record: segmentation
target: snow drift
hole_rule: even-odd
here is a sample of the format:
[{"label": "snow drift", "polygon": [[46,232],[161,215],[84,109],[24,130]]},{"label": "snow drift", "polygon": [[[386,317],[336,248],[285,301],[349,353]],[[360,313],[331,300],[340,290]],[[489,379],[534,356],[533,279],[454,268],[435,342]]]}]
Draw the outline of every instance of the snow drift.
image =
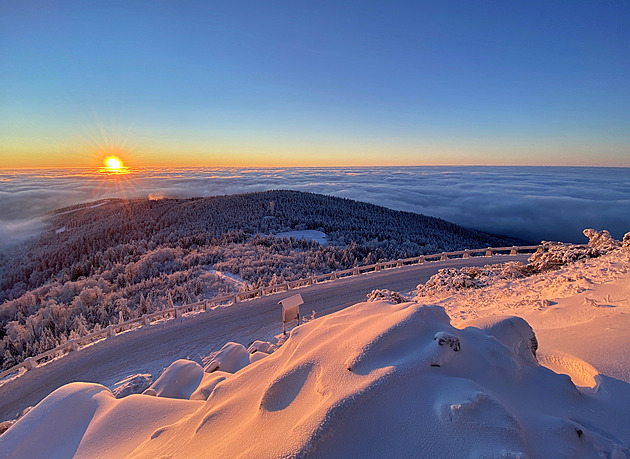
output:
[{"label": "snow drift", "polygon": [[[559,375],[537,363],[529,324],[511,318],[459,329],[454,328],[442,306],[382,300],[362,303],[296,327],[281,348],[233,373],[226,372],[205,373],[200,380],[201,390],[192,394],[203,401],[134,395],[118,400],[102,385],[74,383],[56,390],[0,437],[0,449],[13,457],[47,457],[74,454],[78,457],[102,457],[114,454],[137,457],[305,457],[628,457],[630,392],[627,384],[595,374],[595,389],[578,389],[567,375]],[[199,369],[189,365],[189,372],[181,361],[164,379],[163,394],[179,367],[187,381],[199,379]]]}]

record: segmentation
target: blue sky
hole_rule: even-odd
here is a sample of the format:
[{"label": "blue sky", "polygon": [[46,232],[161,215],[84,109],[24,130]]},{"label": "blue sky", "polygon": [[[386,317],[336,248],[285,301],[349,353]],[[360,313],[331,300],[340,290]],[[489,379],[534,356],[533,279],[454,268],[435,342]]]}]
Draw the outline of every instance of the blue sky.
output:
[{"label": "blue sky", "polygon": [[127,163],[138,167],[162,165],[250,166],[484,164],[630,165],[630,2],[621,1],[581,1],[309,2],[7,1],[0,6],[0,167],[73,166],[98,166],[107,150],[114,150]]}]

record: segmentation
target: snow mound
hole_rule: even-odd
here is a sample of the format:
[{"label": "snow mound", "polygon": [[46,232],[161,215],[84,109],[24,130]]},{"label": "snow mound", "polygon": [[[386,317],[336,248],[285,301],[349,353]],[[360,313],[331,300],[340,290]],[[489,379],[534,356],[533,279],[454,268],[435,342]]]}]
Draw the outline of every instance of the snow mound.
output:
[{"label": "snow mound", "polygon": [[0,447],[3,457],[28,458],[32,459],[58,457],[97,458],[124,457],[133,451],[141,442],[162,425],[172,423],[196,411],[200,406],[200,402],[195,402],[133,395],[117,400],[109,389],[98,384],[88,383],[70,383],[54,391],[36,406],[0,437]]},{"label": "snow mound", "polygon": [[207,373],[211,373],[219,369],[224,372],[230,373],[234,373],[250,364],[250,354],[244,346],[240,344],[232,342],[228,342],[215,354],[204,360],[210,360],[205,366],[203,370]]},{"label": "snow mound", "polygon": [[486,334],[495,338],[504,345],[516,356],[520,358],[529,365],[537,365],[536,353],[538,348],[538,342],[532,327],[522,318],[515,316],[489,316],[461,323],[458,328],[473,327],[481,329]]},{"label": "snow mound", "polygon": [[530,361],[524,361],[520,347],[531,328],[511,317],[488,326],[503,342],[477,328],[455,329],[442,307],[384,301],[362,303],[295,328],[274,355],[221,380],[211,392],[204,407],[191,416],[161,429],[135,450],[134,457],[158,456],[167,452],[177,458],[206,455],[211,443],[213,456],[270,457],[391,457],[401,456],[462,457],[586,457],[598,450],[602,455],[627,457],[630,435],[624,412],[630,402],[630,392],[610,394],[618,386],[606,386],[605,381],[588,397],[583,397],[567,376],[556,374],[536,363],[530,346]]},{"label": "snow mound", "polygon": [[202,380],[204,373],[202,367],[197,363],[183,358],[172,363],[149,388],[144,391],[143,394],[169,398],[184,399],[188,399],[197,388]]},{"label": "snow mound", "polygon": [[259,351],[268,354],[270,354],[277,350],[278,346],[272,343],[266,341],[256,340],[251,344],[247,350],[251,355]]}]

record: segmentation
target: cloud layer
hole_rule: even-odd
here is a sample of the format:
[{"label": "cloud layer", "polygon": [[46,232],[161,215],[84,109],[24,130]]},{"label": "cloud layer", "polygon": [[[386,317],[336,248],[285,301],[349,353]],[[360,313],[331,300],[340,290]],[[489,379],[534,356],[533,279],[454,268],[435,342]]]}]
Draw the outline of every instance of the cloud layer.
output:
[{"label": "cloud layer", "polygon": [[39,231],[44,213],[61,207],[108,197],[153,197],[160,196],[185,197],[218,195],[278,189],[290,189],[335,195],[374,203],[400,210],[412,211],[442,218],[469,227],[518,237],[535,242],[542,240],[560,240],[570,242],[585,242],[582,228],[608,229],[617,239],[630,229],[630,168],[506,167],[475,167],[321,168],[234,169],[230,168],[148,169],[117,176],[98,174],[86,170],[4,171],[0,172],[0,237],[5,242],[18,240],[34,231]]}]

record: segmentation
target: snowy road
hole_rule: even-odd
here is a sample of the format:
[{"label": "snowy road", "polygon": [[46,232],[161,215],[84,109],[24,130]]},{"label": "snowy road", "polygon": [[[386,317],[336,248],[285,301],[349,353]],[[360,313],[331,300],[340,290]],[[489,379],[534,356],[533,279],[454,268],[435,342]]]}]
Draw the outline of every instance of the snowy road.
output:
[{"label": "snowy road", "polygon": [[[201,357],[218,350],[228,341],[239,342],[246,346],[256,339],[268,340],[281,332],[279,300],[295,293],[283,292],[182,318],[159,322],[107,339],[26,373],[19,377],[0,386],[0,421],[13,418],[26,407],[37,403],[56,388],[73,381],[97,382],[109,387],[129,374],[151,373],[155,380],[164,368],[178,358],[187,358],[201,363]],[[301,315],[307,317],[314,311],[317,318],[365,300],[366,294],[375,289],[385,288],[404,293],[411,292],[419,283],[423,283],[440,268],[449,267],[475,266],[512,261],[525,261],[529,254],[512,256],[478,257],[464,260],[456,259],[381,271],[319,284],[297,290],[306,302],[301,308]]]}]

